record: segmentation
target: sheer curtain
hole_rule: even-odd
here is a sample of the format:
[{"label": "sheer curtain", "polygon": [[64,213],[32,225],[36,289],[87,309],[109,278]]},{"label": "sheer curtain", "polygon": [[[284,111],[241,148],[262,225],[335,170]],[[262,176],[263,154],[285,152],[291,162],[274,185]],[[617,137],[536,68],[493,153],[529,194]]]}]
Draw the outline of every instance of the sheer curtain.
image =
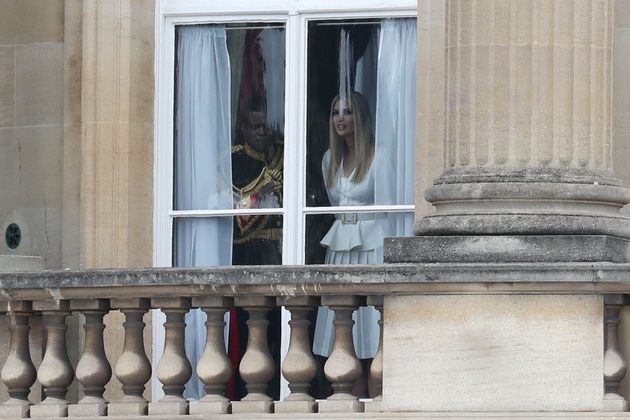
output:
[{"label": "sheer curtain", "polygon": [[[181,210],[208,209],[232,209],[231,167],[230,88],[230,66],[224,28],[205,26],[180,27],[177,54],[178,60],[176,106],[176,140],[175,144],[176,168],[176,208]],[[176,266],[203,266],[230,265],[232,256],[232,218],[195,219],[195,218],[176,220]],[[186,316],[186,354],[193,363],[201,357],[205,343],[205,314],[199,310],[193,310]],[[186,386],[185,397],[199,398],[203,392],[202,385],[193,369],[193,377]]]},{"label": "sheer curtain", "polygon": [[[378,164],[375,168],[375,204],[414,205],[415,155],[416,66],[416,19],[395,19],[382,22],[379,52],[376,121],[376,156]],[[411,233],[413,222],[413,215],[401,214],[388,215],[385,231],[386,236],[405,236]]]},{"label": "sheer curtain", "polygon": [[270,128],[280,133],[284,132],[285,74],[285,30],[283,26],[282,28],[267,28],[261,31],[260,38],[260,44],[264,60],[265,69],[264,78],[266,109],[267,123]]}]

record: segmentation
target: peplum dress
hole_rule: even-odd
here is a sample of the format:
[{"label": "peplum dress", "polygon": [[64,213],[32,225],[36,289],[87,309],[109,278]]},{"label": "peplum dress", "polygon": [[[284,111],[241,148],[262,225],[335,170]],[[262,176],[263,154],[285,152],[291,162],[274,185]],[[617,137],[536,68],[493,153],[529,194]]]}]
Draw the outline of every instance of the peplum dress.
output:
[{"label": "peplum dress", "polygon": [[[384,225],[386,218],[385,213],[348,213],[335,215],[335,221],[327,233],[319,243],[326,248],[325,264],[378,264],[383,262],[383,251]],[[355,171],[346,178],[343,174],[343,161],[335,176],[335,182],[327,191],[331,206],[365,206],[374,204],[374,161],[364,178],[358,184],[350,180]],[[380,314],[372,307],[361,307],[352,315],[356,323],[353,329],[353,339],[357,356],[361,359],[373,358],[378,348],[379,330],[377,323]],[[334,313],[326,307],[318,307],[313,344],[313,353],[327,358],[332,350],[334,331],[333,323]],[[326,175],[330,164],[330,150],[327,150],[322,161],[322,174]]]},{"label": "peplum dress", "polygon": [[[377,264],[383,262],[383,242],[384,234],[383,223],[386,215],[375,213],[346,213],[335,215],[335,221],[327,233],[319,243],[327,249],[325,260],[325,264]],[[360,182],[356,183],[351,180],[355,170],[347,178],[343,175],[343,161],[335,175],[335,179],[332,187],[326,189],[331,206],[366,206],[374,204],[374,164],[371,165],[366,175]],[[331,157],[330,149],[325,152],[322,162],[322,173],[327,175]]]}]

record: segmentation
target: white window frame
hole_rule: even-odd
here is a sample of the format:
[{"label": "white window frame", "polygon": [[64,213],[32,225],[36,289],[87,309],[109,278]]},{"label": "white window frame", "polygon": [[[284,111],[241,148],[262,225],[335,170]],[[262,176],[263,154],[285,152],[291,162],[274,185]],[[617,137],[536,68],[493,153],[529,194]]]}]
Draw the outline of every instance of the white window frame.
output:
[{"label": "white window frame", "polygon": [[[172,266],[173,220],[178,217],[199,217],[230,216],[240,214],[277,214],[283,216],[283,264],[304,265],[306,235],[305,228],[307,215],[349,212],[414,212],[415,205],[379,205],[355,207],[306,207],[306,158],[307,32],[309,22],[315,20],[337,20],[371,18],[417,17],[417,0],[221,0],[157,0],[155,21],[155,47],[154,172],[153,263],[155,267],[168,267]],[[173,160],[175,53],[175,29],[177,25],[224,23],[232,22],[282,22],[286,24],[285,122],[284,139],[298,139],[298,141],[284,141],[284,186],[283,209],[208,210],[173,211]],[[155,311],[153,326],[154,337],[161,335],[161,315]],[[153,361],[155,367],[161,355],[162,348],[154,341]],[[162,393],[157,380],[151,380],[154,399]],[[283,339],[283,356],[287,349]],[[295,110],[291,116],[287,110]],[[283,315],[283,328],[286,323]]]}]

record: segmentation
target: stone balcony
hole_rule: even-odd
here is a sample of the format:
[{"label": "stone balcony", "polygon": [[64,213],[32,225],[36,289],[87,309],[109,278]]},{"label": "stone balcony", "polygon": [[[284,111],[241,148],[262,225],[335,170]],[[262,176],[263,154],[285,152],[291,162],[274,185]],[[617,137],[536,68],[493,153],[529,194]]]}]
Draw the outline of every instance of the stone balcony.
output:
[{"label": "stone balcony", "polygon": [[[0,375],[11,397],[0,406],[1,418],[57,418],[62,417],[161,418],[438,418],[451,417],[490,418],[626,417],[626,401],[619,394],[619,386],[627,367],[618,345],[619,316],[630,293],[630,264],[597,263],[512,264],[389,264],[374,266],[237,267],[198,269],[164,268],[124,270],[58,271],[0,274],[0,300],[10,322],[10,352]],[[368,303],[382,311],[381,343],[369,370],[378,390],[374,399],[358,399],[349,392],[362,371],[352,345],[352,311]],[[314,400],[309,394],[314,361],[308,339],[308,314],[319,305],[328,305],[336,315],[333,350],[323,369],[335,392],[325,400]],[[238,367],[249,392],[241,401],[226,400],[225,385],[233,373],[224,345],[224,314],[232,305],[244,308],[250,314],[248,347]],[[274,369],[266,338],[267,313],[274,306],[283,306],[291,312],[289,351],[281,370],[292,392],[281,401],[274,401],[265,394]],[[206,350],[195,367],[184,356],[184,313],[197,306],[208,314]],[[143,343],[143,315],[151,309],[159,309],[166,314],[164,352],[157,366],[152,367]],[[125,315],[123,355],[110,367],[111,356],[103,344],[104,314],[118,309]],[[81,356],[75,367],[69,361],[66,343],[66,318],[73,312],[83,313],[85,338]],[[40,315],[43,319],[45,346],[41,363],[36,369],[30,355],[37,352],[29,346],[29,322]],[[197,403],[182,399],[183,387],[194,368],[205,385],[206,396]],[[153,372],[161,382],[166,395],[155,402],[142,398]],[[113,373],[123,385],[123,397],[107,402],[102,395]],[[79,401],[67,401],[66,392],[76,375],[82,393]],[[30,388],[36,383],[43,388],[44,401],[29,399]]]}]

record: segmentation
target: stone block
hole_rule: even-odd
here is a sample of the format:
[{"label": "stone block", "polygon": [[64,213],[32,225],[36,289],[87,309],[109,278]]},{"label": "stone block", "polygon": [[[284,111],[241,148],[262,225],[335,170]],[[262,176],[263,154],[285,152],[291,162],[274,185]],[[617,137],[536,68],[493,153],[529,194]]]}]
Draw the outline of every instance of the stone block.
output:
[{"label": "stone block", "polygon": [[373,399],[375,400],[365,402],[365,412],[368,413],[375,413],[382,412],[383,410],[383,406],[382,399]]},{"label": "stone block", "polygon": [[108,404],[108,416],[140,416],[147,415],[148,411],[148,402],[130,402],[126,403],[122,402],[114,402]]},{"label": "stone block", "polygon": [[5,47],[0,47],[0,127],[12,127],[14,124],[14,116],[15,81],[15,74],[14,70],[15,60],[15,49],[12,45]]},{"label": "stone block", "polygon": [[30,410],[30,404],[4,404],[0,406],[0,418],[28,418]]},{"label": "stone block", "polygon": [[83,403],[81,404],[72,404],[68,406],[68,417],[92,417],[107,416],[107,403]]},{"label": "stone block", "polygon": [[63,417],[67,417],[68,413],[68,404],[37,404],[30,407],[30,418],[46,418]]},{"label": "stone block", "polygon": [[318,402],[318,409],[319,413],[356,413],[364,411],[364,403],[356,399],[352,399],[336,400],[328,398],[329,399]]},{"label": "stone block", "polygon": [[439,295],[435,296],[387,296],[385,302],[383,404],[384,411],[594,411],[602,409],[603,393],[603,301],[602,296],[566,295]]},{"label": "stone block", "polygon": [[231,413],[231,403],[228,401],[200,401],[196,403],[191,403],[189,407],[189,411],[191,415],[219,414],[227,414]]},{"label": "stone block", "polygon": [[184,400],[180,401],[165,401],[153,403],[149,403],[148,408],[148,416],[155,416],[162,415],[166,416],[171,415],[184,415],[188,414],[188,401]]},{"label": "stone block", "polygon": [[64,102],[63,89],[63,43],[47,43],[45,44],[34,44],[20,45],[16,47],[16,65],[15,69],[16,79],[16,126],[63,124],[63,106]]},{"label": "stone block", "polygon": [[317,403],[313,400],[287,400],[283,401],[279,401],[274,404],[274,413],[317,413]]},{"label": "stone block", "polygon": [[64,0],[21,0],[16,8],[16,15],[12,16],[16,20],[15,29],[15,40],[17,44],[52,42],[59,42],[64,40]]},{"label": "stone block", "polygon": [[232,414],[249,413],[273,413],[274,402],[270,400],[246,401],[242,400],[232,402]]}]

